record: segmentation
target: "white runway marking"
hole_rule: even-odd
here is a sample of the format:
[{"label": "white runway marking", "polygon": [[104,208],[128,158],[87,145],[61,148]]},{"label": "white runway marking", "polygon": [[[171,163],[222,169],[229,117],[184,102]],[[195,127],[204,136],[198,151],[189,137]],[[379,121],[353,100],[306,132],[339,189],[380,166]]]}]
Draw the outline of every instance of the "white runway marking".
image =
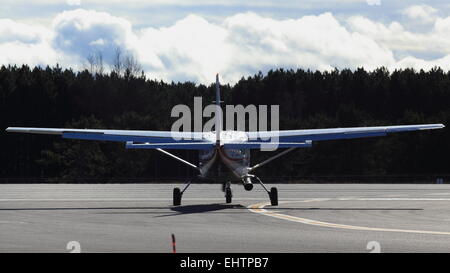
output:
[{"label": "white runway marking", "polygon": [[[249,211],[260,214],[272,217],[289,221],[301,223],[310,225],[317,226],[341,229],[368,231],[395,232],[423,234],[444,235],[450,235],[450,232],[419,230],[398,229],[386,228],[368,227],[333,223],[325,222],[309,219],[298,217],[280,213],[276,211],[268,211],[263,208],[271,204],[269,203],[259,203],[248,206]],[[450,201],[450,199],[446,198],[438,198],[434,199],[428,198],[339,198],[335,200],[345,201],[349,200],[368,201],[381,201],[385,200],[394,201]],[[307,202],[328,201],[333,199],[308,199],[310,200],[298,201],[295,202]],[[285,202],[279,202],[282,203],[292,203],[296,201],[287,201]]]},{"label": "white runway marking", "polygon": [[437,195],[435,196],[440,195],[450,195],[450,193],[432,193],[428,194],[424,194],[427,195],[434,195],[432,196]]}]

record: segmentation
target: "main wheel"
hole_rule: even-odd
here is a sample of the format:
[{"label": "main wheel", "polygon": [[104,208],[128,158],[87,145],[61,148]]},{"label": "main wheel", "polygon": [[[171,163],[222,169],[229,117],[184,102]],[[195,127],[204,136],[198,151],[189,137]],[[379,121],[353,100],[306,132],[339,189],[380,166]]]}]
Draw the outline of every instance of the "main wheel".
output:
[{"label": "main wheel", "polygon": [[181,205],[181,196],[182,198],[181,190],[178,188],[174,188],[173,191],[173,204],[174,206],[178,206]]},{"label": "main wheel", "polygon": [[273,206],[277,206],[278,204],[278,194],[277,189],[276,187],[272,187],[270,191],[269,198],[270,196],[271,205]]},{"label": "main wheel", "polygon": [[225,192],[226,202],[227,203],[231,203],[232,201],[232,193],[231,188],[226,188]]}]

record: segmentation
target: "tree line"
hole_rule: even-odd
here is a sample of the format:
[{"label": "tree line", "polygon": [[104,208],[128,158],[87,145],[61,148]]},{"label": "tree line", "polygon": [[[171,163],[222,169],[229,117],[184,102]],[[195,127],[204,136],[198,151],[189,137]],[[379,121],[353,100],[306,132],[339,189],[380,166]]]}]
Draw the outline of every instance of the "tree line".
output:
[{"label": "tree line", "polygon": [[[407,69],[390,71],[382,67],[372,71],[361,68],[354,70],[346,69],[321,72],[301,69],[277,69],[240,79],[235,85],[222,85],[222,99],[228,104],[280,105],[280,129],[298,129],[434,123],[450,124],[450,74],[437,67],[429,71]],[[169,82],[147,79],[133,59],[125,60],[129,69],[127,73],[121,65],[107,73],[99,69],[102,59],[92,56],[92,68],[77,72],[59,67],[1,66],[0,71],[0,127],[4,129],[9,126],[69,128],[97,128],[153,130],[169,130],[176,119],[170,116],[172,106],[179,104],[192,106],[194,96],[203,96],[203,103],[215,100],[214,84],[205,85],[192,82]],[[47,181],[86,181],[107,182],[117,179],[137,179],[148,180],[172,178],[183,179],[196,175],[193,170],[159,152],[150,150],[128,150],[120,143],[73,140],[62,139],[58,136],[18,134],[1,132],[0,177],[26,179],[41,178]],[[388,137],[351,140],[342,140],[314,143],[312,148],[296,150],[258,170],[258,175],[262,177],[290,176],[347,175],[426,175],[449,174],[450,131],[446,128],[441,130],[394,134]],[[197,151],[175,151],[176,154],[194,163],[198,162]],[[253,150],[251,160],[254,164],[275,154]]]}]

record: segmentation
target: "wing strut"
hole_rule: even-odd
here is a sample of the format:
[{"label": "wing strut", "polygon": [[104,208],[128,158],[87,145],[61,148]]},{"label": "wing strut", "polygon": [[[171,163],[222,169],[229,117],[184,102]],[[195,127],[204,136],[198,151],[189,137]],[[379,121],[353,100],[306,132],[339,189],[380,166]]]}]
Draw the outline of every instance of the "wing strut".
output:
[{"label": "wing strut", "polygon": [[193,164],[175,155],[160,148],[155,149],[177,160],[199,171],[200,171],[200,168]]},{"label": "wing strut", "polygon": [[288,149],[264,161],[249,168],[249,172],[254,170],[264,165],[265,165],[270,162],[286,154],[295,149],[297,149],[297,147],[292,147]]}]

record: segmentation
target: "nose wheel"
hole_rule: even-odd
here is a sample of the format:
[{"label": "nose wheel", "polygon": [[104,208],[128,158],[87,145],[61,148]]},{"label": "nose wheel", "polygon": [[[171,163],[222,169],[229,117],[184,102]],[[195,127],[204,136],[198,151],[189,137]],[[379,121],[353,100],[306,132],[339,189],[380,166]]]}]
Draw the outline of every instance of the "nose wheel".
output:
[{"label": "nose wheel", "polygon": [[229,182],[225,183],[225,187],[224,187],[226,203],[231,203],[232,201],[232,195],[231,184],[232,183]]}]

